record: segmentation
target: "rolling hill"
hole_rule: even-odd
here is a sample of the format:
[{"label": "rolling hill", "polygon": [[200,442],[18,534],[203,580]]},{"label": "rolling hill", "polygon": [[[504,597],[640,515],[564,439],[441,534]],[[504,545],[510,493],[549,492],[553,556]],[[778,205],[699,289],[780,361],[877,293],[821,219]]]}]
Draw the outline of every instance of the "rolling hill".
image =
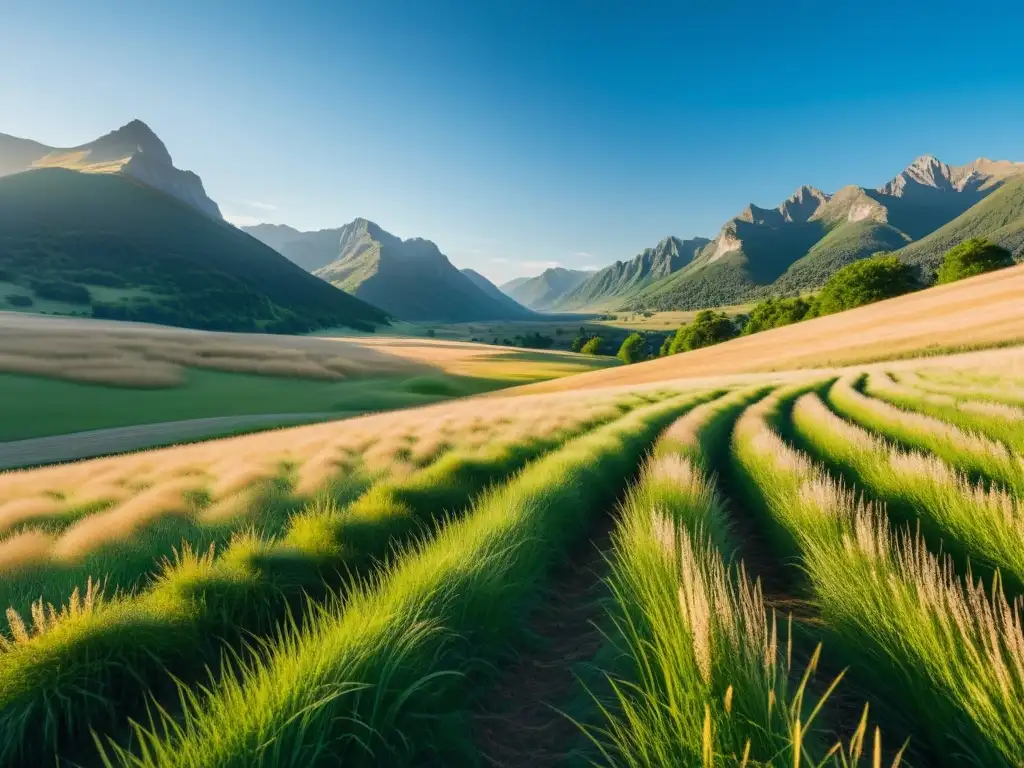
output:
[{"label": "rolling hill", "polygon": [[455,268],[433,242],[419,238],[401,240],[368,220],[360,218],[341,228],[339,240],[339,256],[331,263],[316,270],[314,274],[342,289],[404,320],[457,322],[481,320],[528,319],[533,313],[529,310],[483,289],[472,279]]},{"label": "rolling hill", "polygon": [[176,168],[166,147],[156,134],[142,121],[135,120],[91,142],[71,148],[53,148],[37,142],[0,133],[0,177],[38,168],[64,168],[88,173],[121,174],[135,179],[175,197],[212,218],[221,220],[221,213],[216,203],[207,196],[200,177],[194,173]]},{"label": "rolling hill", "polygon": [[534,277],[517,278],[500,286],[500,290],[524,306],[540,311],[549,310],[564,296],[594,274],[594,270],[576,270],[557,267],[548,269]]},{"label": "rolling hill", "polygon": [[691,263],[696,253],[710,242],[704,238],[682,239],[670,236],[665,238],[652,248],[648,248],[628,261],[619,261],[591,275],[554,302],[551,307],[560,311],[616,308],[625,300],[647,287],[674,274]]},{"label": "rolling hill", "polygon": [[[839,267],[882,250],[897,250],[908,246],[907,259],[914,262],[917,251],[910,245],[968,213],[998,191],[1024,177],[1024,164],[983,159],[961,166],[950,166],[930,156],[921,156],[884,186],[872,190],[850,185],[831,195],[805,185],[775,209],[764,209],[751,205],[724,226],[714,241],[701,248],[687,266],[620,301],[627,309],[693,309],[737,303],[770,294],[788,294],[821,286]],[[1008,203],[989,219],[1007,223],[1014,205]],[[1012,233],[1006,232],[1007,242],[1016,242]],[[936,259],[934,253],[923,260]]]},{"label": "rolling hill", "polygon": [[86,173],[60,168],[44,168],[0,178],[0,302],[6,307],[44,307],[51,311],[219,330],[295,332],[340,325],[367,329],[388,319],[385,313],[317,279],[250,236],[129,175],[118,173]]}]

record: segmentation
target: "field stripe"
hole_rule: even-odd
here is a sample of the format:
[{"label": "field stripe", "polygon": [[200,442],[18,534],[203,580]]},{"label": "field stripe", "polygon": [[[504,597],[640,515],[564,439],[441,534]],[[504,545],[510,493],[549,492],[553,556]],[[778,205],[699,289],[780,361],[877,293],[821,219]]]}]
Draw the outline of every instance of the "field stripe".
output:
[{"label": "field stripe", "polygon": [[771,396],[746,412],[737,427],[734,440],[735,459],[743,466],[763,504],[763,511],[775,527],[786,531],[815,594],[831,638],[825,649],[843,655],[867,675],[893,721],[906,717],[913,723],[916,738],[931,747],[928,764],[995,766],[1024,764],[1024,634],[1017,609],[1008,604],[997,585],[990,597],[982,586],[958,579],[949,560],[931,555],[919,537],[892,533],[883,509],[864,505],[803,454],[787,446],[773,426],[784,422],[787,400],[803,393],[791,390]]},{"label": "field stripe", "polygon": [[340,412],[330,412],[283,414],[261,414],[204,418],[94,430],[19,440],[0,442],[0,470],[16,469],[68,462],[224,437],[254,431],[343,419],[358,415],[360,411]]},{"label": "field stripe", "polygon": [[[110,729],[144,704],[147,695],[162,701],[175,701],[178,691],[168,672],[185,681],[201,678],[206,664],[216,664],[226,642],[237,650],[245,640],[270,633],[289,610],[302,611],[308,596],[324,597],[332,590],[377,569],[399,545],[433,533],[435,526],[465,510],[477,494],[508,477],[571,437],[572,433],[551,440],[538,435],[478,450],[448,452],[431,465],[404,478],[382,480],[344,510],[324,496],[293,517],[281,539],[242,534],[219,556],[186,549],[148,592],[99,601],[85,609],[74,605],[45,631],[14,644],[0,656],[0,761],[40,759],[55,748],[66,751],[90,739],[89,729]],[[627,410],[643,400],[634,398],[622,404]],[[595,425],[584,422],[575,435]]]},{"label": "field stripe", "polygon": [[889,403],[862,394],[855,386],[861,376],[856,374],[838,379],[828,391],[826,398],[829,405],[842,416],[895,442],[913,450],[933,453],[954,466],[968,473],[975,479],[986,479],[997,483],[1019,494],[1024,492],[1024,464],[1018,456],[1013,455],[1005,445],[978,434],[966,432],[946,422],[924,414],[899,408]]},{"label": "field stripe", "polygon": [[1024,508],[1018,498],[1000,490],[991,490],[970,480],[933,455],[906,451],[839,417],[824,405],[818,394],[809,392],[797,400],[792,411],[792,422],[797,436],[815,457],[856,487],[869,491],[874,498],[884,501],[894,522],[916,526],[920,523],[922,533],[932,552],[945,552],[955,555],[962,574],[974,567],[977,576],[978,566],[991,577],[991,569],[1000,569],[1016,594],[1024,587]]},{"label": "field stripe", "polygon": [[962,393],[958,395],[923,390],[896,378],[891,374],[872,374],[867,377],[865,387],[866,394],[904,409],[921,412],[950,423],[966,432],[979,434],[1004,444],[1019,456],[1024,454],[1024,432],[1019,428],[1024,421],[1024,409],[983,399],[975,399]]},{"label": "field stripe", "polygon": [[461,712],[480,675],[523,629],[521,617],[542,593],[550,567],[623,485],[658,432],[677,415],[701,400],[696,395],[638,409],[624,418],[567,444],[482,500],[469,517],[447,525],[431,543],[405,556],[377,587],[354,593],[343,612],[324,610],[305,630],[284,632],[260,663],[245,668],[208,694],[191,700],[181,727],[166,723],[140,733],[135,755],[116,750],[116,762],[129,765],[195,766],[262,765],[400,765],[468,747]]}]

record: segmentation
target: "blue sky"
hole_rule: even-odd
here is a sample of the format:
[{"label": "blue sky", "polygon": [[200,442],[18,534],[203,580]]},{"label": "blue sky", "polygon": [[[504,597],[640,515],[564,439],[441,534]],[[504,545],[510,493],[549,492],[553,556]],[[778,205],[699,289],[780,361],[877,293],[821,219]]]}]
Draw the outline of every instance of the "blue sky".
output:
[{"label": "blue sky", "polygon": [[1024,161],[1024,62],[1017,32],[1024,27],[1024,8],[983,2],[715,3],[605,2],[601,0],[369,0],[362,2],[90,1],[5,3],[0,32],[0,131],[59,145],[81,144],[138,116],[165,140],[178,166],[198,171],[211,195],[234,221],[270,221],[307,229],[336,226],[363,215],[398,235],[433,238],[458,266],[472,266],[498,282],[553,266],[601,266],[633,255],[668,234],[710,237],[748,202],[774,207],[803,182],[831,191],[846,183],[879,186],[921,153],[959,164],[981,155]]}]

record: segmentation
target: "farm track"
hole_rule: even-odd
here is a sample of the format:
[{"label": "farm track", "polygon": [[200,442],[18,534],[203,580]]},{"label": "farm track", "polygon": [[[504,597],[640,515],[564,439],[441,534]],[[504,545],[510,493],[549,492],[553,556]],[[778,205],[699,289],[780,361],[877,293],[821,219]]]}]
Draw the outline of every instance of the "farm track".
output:
[{"label": "farm track", "polygon": [[110,428],[4,442],[0,442],[0,471],[82,460],[221,437],[238,431],[298,425],[351,417],[359,412],[319,412],[315,413],[272,414],[214,417]]},{"label": "farm track", "polygon": [[580,738],[579,727],[559,711],[569,700],[576,682],[576,665],[592,660],[602,646],[603,638],[599,625],[605,613],[601,604],[602,582],[614,519],[605,514],[590,533],[589,537],[553,575],[548,600],[530,617],[529,630],[537,639],[536,647],[521,654],[502,676],[487,699],[486,704],[474,717],[478,745],[485,764],[499,768],[545,767],[559,765]]}]

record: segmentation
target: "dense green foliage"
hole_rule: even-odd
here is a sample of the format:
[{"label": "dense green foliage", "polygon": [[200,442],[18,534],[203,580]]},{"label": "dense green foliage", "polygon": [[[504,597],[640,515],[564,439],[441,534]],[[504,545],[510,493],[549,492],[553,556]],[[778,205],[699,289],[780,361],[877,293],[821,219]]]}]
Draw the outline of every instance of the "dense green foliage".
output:
[{"label": "dense green foliage", "polygon": [[[91,306],[95,317],[144,321],[215,330],[301,332],[323,327],[348,326],[369,329],[386,319],[384,313],[318,280],[267,247],[228,224],[214,220],[166,194],[117,174],[86,174],[55,168],[28,172],[0,179],[0,268],[11,280],[31,290],[41,299]],[[127,295],[103,302],[91,297],[88,286],[117,287]]]},{"label": "dense green foliage", "polygon": [[936,279],[940,285],[992,271],[1009,267],[1014,265],[1012,254],[1008,249],[999,246],[984,238],[972,238],[949,250],[944,257],[942,263],[937,272]]},{"label": "dense green foliage", "polygon": [[672,355],[720,343],[738,336],[735,323],[723,312],[715,312],[711,310],[702,310],[696,314],[692,322],[680,327],[673,336],[666,339],[662,347],[662,354]]},{"label": "dense green foliage", "polygon": [[771,297],[756,305],[751,311],[743,327],[742,335],[747,335],[758,332],[795,323],[815,315],[814,302],[800,297],[785,299],[778,299]]},{"label": "dense green foliage", "polygon": [[599,336],[593,336],[584,342],[581,346],[579,351],[584,354],[596,355],[601,354],[604,346],[604,339]]},{"label": "dense green foliage", "polygon": [[842,311],[901,295],[916,289],[920,286],[915,269],[891,254],[882,253],[853,263],[841,269],[830,278],[816,298],[818,313],[824,315]]},{"label": "dense green foliage", "polygon": [[630,364],[643,361],[647,358],[645,351],[645,342],[644,335],[640,333],[633,333],[624,340],[616,356],[625,364]]}]

